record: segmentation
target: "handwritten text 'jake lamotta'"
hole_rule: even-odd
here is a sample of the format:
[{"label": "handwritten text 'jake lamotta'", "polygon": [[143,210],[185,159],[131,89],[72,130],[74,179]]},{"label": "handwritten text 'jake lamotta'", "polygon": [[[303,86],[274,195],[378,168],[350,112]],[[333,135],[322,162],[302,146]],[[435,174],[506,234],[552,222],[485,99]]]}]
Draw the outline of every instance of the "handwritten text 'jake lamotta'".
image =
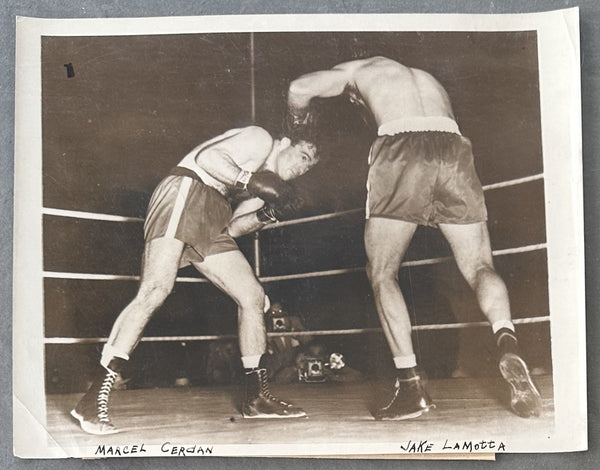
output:
[{"label": "handwritten text 'jake lamotta'", "polygon": [[[405,443],[400,444],[400,451],[407,453],[460,452],[462,453],[483,452],[506,452],[506,447],[505,442],[489,440],[465,441],[455,441],[445,440],[443,444],[433,442],[426,440],[414,441],[410,440]],[[214,451],[213,446],[189,445],[185,446],[173,444],[169,442],[165,442],[160,447],[160,454],[165,456],[169,455],[174,456],[212,456]],[[143,443],[141,444],[113,446],[115,445],[98,445],[94,455],[98,456],[125,456],[137,454],[147,454],[151,455]]]}]

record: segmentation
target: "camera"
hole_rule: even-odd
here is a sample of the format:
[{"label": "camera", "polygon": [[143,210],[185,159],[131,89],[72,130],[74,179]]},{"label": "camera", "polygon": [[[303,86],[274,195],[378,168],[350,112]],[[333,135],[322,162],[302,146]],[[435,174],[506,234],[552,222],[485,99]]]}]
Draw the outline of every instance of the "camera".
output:
[{"label": "camera", "polygon": [[289,331],[290,329],[290,323],[288,318],[284,316],[281,316],[277,317],[271,317],[271,330],[279,332],[284,331]]},{"label": "camera", "polygon": [[325,365],[321,359],[314,357],[306,356],[300,367],[298,371],[300,381],[308,383],[320,382],[324,382],[326,379],[325,369]]},{"label": "camera", "polygon": [[328,379],[328,375],[333,371],[342,369],[345,365],[342,354],[336,353],[332,353],[329,358],[329,362],[327,363],[319,357],[307,355],[303,357],[298,369],[298,377],[300,382],[311,383],[315,383],[324,382]]}]

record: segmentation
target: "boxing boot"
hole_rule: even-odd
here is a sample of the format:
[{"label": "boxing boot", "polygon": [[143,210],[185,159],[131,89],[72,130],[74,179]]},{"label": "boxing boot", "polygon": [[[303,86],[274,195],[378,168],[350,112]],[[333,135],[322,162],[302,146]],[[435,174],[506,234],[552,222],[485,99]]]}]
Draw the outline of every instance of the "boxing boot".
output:
[{"label": "boxing boot", "polygon": [[254,369],[245,373],[245,398],[242,407],[242,414],[244,418],[294,418],[305,417],[306,413],[301,409],[293,405],[281,401],[272,395],[268,388],[266,369]]},{"label": "boxing boot", "polygon": [[109,415],[109,400],[111,391],[120,371],[121,371],[126,360],[119,358],[113,358],[109,363],[107,368],[102,367],[86,394],[82,398],[77,405],[71,412],[72,416],[79,421],[82,430],[90,434],[100,435],[113,434],[119,432],[111,422]]},{"label": "boxing boot", "polygon": [[531,378],[528,368],[524,360],[521,358],[516,337],[513,331],[504,327],[496,333],[497,342],[499,357],[499,368],[502,376],[509,385],[511,394],[510,406],[514,413],[525,418],[540,416],[542,407],[541,397]]},{"label": "boxing boot", "polygon": [[419,416],[435,406],[423,386],[419,375],[415,375],[404,377],[397,377],[394,386],[393,395],[389,403],[376,411],[375,416],[375,420],[400,420],[414,418]]}]

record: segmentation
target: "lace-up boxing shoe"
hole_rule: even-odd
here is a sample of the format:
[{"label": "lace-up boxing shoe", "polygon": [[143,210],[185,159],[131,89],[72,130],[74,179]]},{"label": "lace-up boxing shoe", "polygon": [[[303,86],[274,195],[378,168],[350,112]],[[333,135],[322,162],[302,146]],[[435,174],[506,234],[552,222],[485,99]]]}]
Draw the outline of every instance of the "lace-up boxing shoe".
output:
[{"label": "lace-up boxing shoe", "polygon": [[389,403],[376,411],[374,416],[376,420],[403,420],[417,417],[435,407],[431,399],[423,387],[420,377],[416,376],[405,378],[396,378],[393,395]]},{"label": "lace-up boxing shoe", "polygon": [[513,412],[519,416],[526,418],[540,416],[542,407],[541,397],[531,378],[526,364],[520,356],[506,352],[501,358],[499,362],[499,368],[503,377],[510,386],[511,390],[511,398],[510,405]]},{"label": "lace-up boxing shoe", "polygon": [[273,396],[268,389],[267,374],[267,369],[257,369],[245,373],[245,399],[242,408],[242,414],[244,418],[296,418],[305,417],[306,413],[301,409],[291,404],[282,401]]},{"label": "lace-up boxing shoe", "polygon": [[90,388],[70,414],[79,421],[82,430],[90,434],[99,435],[113,434],[119,432],[111,422],[109,415],[109,400],[112,389],[125,360],[118,358],[112,359],[107,368],[102,367],[102,370],[92,384]]},{"label": "lace-up boxing shoe", "polygon": [[502,376],[509,385],[511,393],[510,406],[514,413],[525,418],[541,416],[542,402],[541,397],[531,378],[528,368],[525,362],[521,357],[516,337],[513,331],[503,328],[497,334],[497,342],[499,357],[499,368]]}]

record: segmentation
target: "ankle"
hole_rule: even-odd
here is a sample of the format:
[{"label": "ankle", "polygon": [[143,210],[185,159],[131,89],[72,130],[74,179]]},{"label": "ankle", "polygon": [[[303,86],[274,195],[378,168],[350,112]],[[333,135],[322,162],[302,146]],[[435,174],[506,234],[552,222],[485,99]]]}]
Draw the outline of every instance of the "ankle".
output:
[{"label": "ankle", "polygon": [[118,374],[123,370],[127,361],[126,359],[119,357],[113,357],[105,367],[108,371]]},{"label": "ankle", "polygon": [[420,379],[418,371],[416,367],[410,367],[408,368],[397,368],[396,371],[396,377],[400,380],[409,380]]},{"label": "ankle", "polygon": [[520,355],[519,345],[516,337],[515,332],[507,328],[500,328],[494,335],[495,340],[497,347],[498,352],[500,356],[509,353]]}]

